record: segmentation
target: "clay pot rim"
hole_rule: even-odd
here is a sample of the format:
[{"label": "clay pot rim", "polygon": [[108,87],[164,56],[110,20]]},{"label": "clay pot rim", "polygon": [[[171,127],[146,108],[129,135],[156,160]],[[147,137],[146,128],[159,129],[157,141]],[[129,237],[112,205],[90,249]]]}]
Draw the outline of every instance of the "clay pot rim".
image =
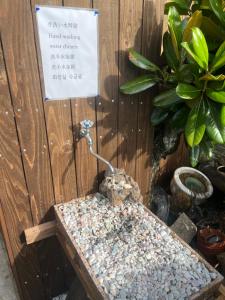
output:
[{"label": "clay pot rim", "polygon": [[[181,190],[186,194],[191,197],[199,200],[208,198],[212,195],[213,191],[213,187],[210,181],[207,176],[206,176],[201,172],[200,171],[190,167],[181,167],[177,169],[176,169],[174,173],[174,179]],[[205,183],[206,191],[207,192],[199,193],[195,193],[195,194],[183,184],[180,178],[180,175],[184,174],[188,174],[192,175],[196,174],[196,173],[202,177]]]},{"label": "clay pot rim", "polygon": [[225,171],[225,165],[221,165],[217,167],[217,171],[224,175],[225,173],[225,172],[219,171],[222,169],[224,169]]},{"label": "clay pot rim", "polygon": [[[208,251],[217,251],[223,249],[225,249],[225,234],[219,229],[207,228],[206,228],[199,230],[199,231],[197,235],[197,242],[199,247]],[[207,242],[207,238],[211,235],[217,235],[221,237],[222,241],[214,244]]]}]

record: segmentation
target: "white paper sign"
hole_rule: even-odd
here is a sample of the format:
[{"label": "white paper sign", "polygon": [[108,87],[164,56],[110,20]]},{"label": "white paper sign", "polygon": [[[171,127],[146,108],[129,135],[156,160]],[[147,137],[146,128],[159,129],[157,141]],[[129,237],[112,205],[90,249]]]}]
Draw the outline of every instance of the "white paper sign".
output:
[{"label": "white paper sign", "polygon": [[94,97],[98,95],[98,11],[94,10],[73,8],[41,6],[36,6],[36,13],[42,64],[43,72],[45,99],[60,99]]}]

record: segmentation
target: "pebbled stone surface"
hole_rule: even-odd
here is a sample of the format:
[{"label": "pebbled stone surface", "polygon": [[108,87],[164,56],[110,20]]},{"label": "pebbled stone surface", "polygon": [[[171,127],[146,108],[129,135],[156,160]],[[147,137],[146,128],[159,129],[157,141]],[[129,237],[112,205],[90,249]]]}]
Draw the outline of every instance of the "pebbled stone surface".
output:
[{"label": "pebbled stone surface", "polygon": [[73,236],[90,265],[99,283],[108,295],[110,299],[121,300],[130,299],[135,300],[162,300],[166,299],[176,300],[189,299],[191,295],[197,292],[208,284],[217,277],[217,272],[210,272],[204,264],[186,247],[178,240],[173,238],[172,232],[167,226],[160,223],[151,215],[145,210],[142,204],[128,197],[120,206],[113,206],[110,200],[101,194],[97,193],[93,198],[83,201],[76,200],[59,206],[62,215],[68,232]]}]

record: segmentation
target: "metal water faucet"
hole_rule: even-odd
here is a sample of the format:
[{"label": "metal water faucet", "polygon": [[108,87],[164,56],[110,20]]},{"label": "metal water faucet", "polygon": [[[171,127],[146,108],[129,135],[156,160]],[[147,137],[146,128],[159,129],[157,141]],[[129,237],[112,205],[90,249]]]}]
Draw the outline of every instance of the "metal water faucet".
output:
[{"label": "metal water faucet", "polygon": [[91,154],[104,163],[108,166],[110,172],[113,174],[115,173],[115,169],[114,168],[109,162],[99,155],[93,151],[93,140],[91,136],[90,129],[91,128],[93,127],[94,123],[93,121],[84,119],[86,120],[81,121],[80,124],[81,128],[80,131],[80,135],[81,137],[85,137]]}]

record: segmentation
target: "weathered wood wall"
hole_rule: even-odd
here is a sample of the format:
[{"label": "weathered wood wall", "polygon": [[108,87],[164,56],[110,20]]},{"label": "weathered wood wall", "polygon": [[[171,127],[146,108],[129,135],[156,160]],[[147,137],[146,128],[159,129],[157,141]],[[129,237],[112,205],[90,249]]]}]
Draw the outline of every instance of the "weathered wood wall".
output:
[{"label": "weathered wood wall", "polygon": [[[48,299],[64,290],[67,284],[68,264],[55,237],[31,246],[24,245],[23,229],[53,219],[52,205],[96,191],[98,182],[105,167],[89,155],[85,141],[79,141],[78,129],[80,121],[86,117],[95,121],[95,127],[92,131],[94,137],[96,150],[116,167],[123,168],[138,181],[146,201],[148,193],[151,170],[151,161],[152,133],[149,120],[151,105],[151,94],[147,93],[133,97],[127,97],[119,94],[119,85],[137,74],[137,70],[128,63],[126,51],[131,46],[145,54],[155,62],[158,58],[160,50],[164,0],[10,0],[0,0],[0,29],[1,33],[0,58],[0,220],[10,260],[22,299],[42,300]],[[100,96],[96,98],[61,101],[43,102],[41,93],[40,74],[38,63],[34,9],[35,3],[42,4],[98,8],[100,12]]]}]

